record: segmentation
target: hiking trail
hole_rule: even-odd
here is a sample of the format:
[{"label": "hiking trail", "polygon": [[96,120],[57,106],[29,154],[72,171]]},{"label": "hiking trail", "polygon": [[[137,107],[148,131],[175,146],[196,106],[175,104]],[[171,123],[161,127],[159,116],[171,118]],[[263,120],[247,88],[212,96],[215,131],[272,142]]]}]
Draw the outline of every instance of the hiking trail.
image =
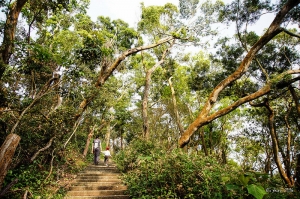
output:
[{"label": "hiking trail", "polygon": [[120,178],[121,174],[113,163],[114,162],[109,162],[109,166],[105,166],[103,162],[98,165],[90,165],[84,170],[78,174],[75,180],[72,184],[64,199],[123,199],[129,199],[130,197],[126,193],[127,187],[125,186]]}]

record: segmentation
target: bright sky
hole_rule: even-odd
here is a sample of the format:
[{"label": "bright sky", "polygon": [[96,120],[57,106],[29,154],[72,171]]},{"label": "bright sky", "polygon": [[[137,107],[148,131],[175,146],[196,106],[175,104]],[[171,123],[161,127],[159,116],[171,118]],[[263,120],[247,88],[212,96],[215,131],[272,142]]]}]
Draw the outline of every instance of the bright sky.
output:
[{"label": "bright sky", "polygon": [[[94,22],[97,18],[99,16],[111,17],[109,18],[113,20],[117,19],[121,19],[129,24],[129,26],[135,28],[140,18],[140,3],[143,2],[145,6],[149,6],[154,5],[162,6],[167,3],[171,3],[177,6],[179,5],[179,0],[90,0],[90,5],[87,13]],[[274,18],[274,16],[268,15],[263,15],[261,22],[252,27],[248,25],[248,31],[254,30],[258,35],[263,34],[264,29],[268,27]],[[221,31],[223,36],[227,36],[232,37],[236,31],[234,25],[228,29],[224,26]],[[222,0],[227,4],[233,0]]]},{"label": "bright sky", "polygon": [[157,5],[161,6],[166,4],[167,3],[171,3],[177,6],[179,4],[179,0],[90,0],[90,6],[88,11],[88,15],[91,16],[92,20],[94,21],[96,20],[98,16],[104,16],[109,17],[114,20],[115,19],[121,19],[129,24],[130,27],[135,27],[140,17],[140,3],[143,2],[145,6]]},{"label": "bright sky", "polygon": [[[136,27],[137,22],[139,21],[140,15],[140,2],[144,2],[145,6],[157,5],[161,6],[167,3],[172,3],[177,6],[179,5],[179,0],[90,0],[90,6],[88,10],[88,14],[95,22],[98,16],[103,16],[110,17],[112,20],[117,19],[121,19],[129,24],[130,27]],[[258,34],[262,34],[264,29],[268,27],[274,18],[274,15],[263,15],[261,22],[254,27],[248,26],[249,30],[255,30]],[[227,3],[232,1],[230,0],[222,0]],[[230,31],[234,32],[235,32],[233,26]]]}]

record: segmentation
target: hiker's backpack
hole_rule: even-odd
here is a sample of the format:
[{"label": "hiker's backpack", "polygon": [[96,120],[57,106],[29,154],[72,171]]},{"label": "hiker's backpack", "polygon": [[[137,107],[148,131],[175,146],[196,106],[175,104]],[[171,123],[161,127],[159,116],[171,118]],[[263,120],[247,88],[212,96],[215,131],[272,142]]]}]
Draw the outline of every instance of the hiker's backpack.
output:
[{"label": "hiker's backpack", "polygon": [[94,148],[97,149],[95,148],[100,148],[100,141],[101,140],[98,139],[94,140]]}]

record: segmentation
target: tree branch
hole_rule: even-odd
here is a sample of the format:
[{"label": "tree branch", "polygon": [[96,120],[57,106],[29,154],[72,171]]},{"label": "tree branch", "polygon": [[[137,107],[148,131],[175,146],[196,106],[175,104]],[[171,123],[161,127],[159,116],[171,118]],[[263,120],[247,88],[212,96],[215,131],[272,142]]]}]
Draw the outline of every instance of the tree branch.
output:
[{"label": "tree branch", "polygon": [[281,28],[283,32],[284,32],[291,36],[295,37],[300,38],[300,35],[295,33],[293,33],[284,28]]},{"label": "tree branch", "polygon": [[265,94],[269,92],[271,88],[268,84],[262,89],[256,92],[256,95],[251,95],[251,97],[242,98],[235,103],[231,106],[227,107],[225,112],[221,112],[218,114],[209,115],[210,112],[217,100],[221,91],[222,91],[229,85],[238,79],[241,78],[248,69],[251,63],[255,56],[259,51],[263,47],[278,34],[284,30],[280,28],[280,25],[287,14],[292,9],[300,3],[300,0],[288,0],[287,2],[277,14],[273,21],[270,25],[268,29],[264,34],[251,48],[235,72],[234,72],[218,84],[213,90],[209,96],[204,106],[195,121],[191,123],[179,140],[179,146],[184,147],[189,141],[192,134],[197,131],[200,127],[221,116],[235,109],[242,104]]},{"label": "tree branch", "polygon": [[49,148],[52,144],[52,143],[55,138],[55,137],[56,136],[52,137],[44,148],[42,148],[35,153],[30,160],[31,162],[35,160],[35,159],[39,154],[39,153],[44,151]]}]

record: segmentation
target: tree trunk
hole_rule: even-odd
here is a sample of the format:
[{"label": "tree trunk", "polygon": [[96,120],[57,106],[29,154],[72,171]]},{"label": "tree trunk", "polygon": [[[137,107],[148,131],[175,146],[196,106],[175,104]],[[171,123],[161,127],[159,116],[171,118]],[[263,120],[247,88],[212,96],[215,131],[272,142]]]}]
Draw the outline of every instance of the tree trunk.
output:
[{"label": "tree trunk", "polygon": [[205,156],[208,156],[208,153],[205,141],[204,132],[203,128],[202,127],[200,131],[202,143],[203,149],[205,153]]},{"label": "tree trunk", "polygon": [[222,148],[221,152],[222,150],[222,164],[226,165],[227,163],[227,156],[226,149]]},{"label": "tree trunk", "polygon": [[271,166],[271,159],[272,155],[271,153],[269,141],[269,137],[265,138],[264,136],[263,140],[264,138],[265,146],[265,152],[266,156],[265,161],[265,165],[264,170],[266,174],[271,174],[272,169]]},{"label": "tree trunk", "polygon": [[23,7],[27,1],[28,0],[16,0],[18,1],[14,1],[10,7],[9,13],[8,13],[4,29],[3,41],[1,47],[0,69],[0,81],[6,69],[6,66],[9,62],[10,57],[13,51],[13,45],[15,37],[16,28],[18,20],[19,15]]},{"label": "tree trunk", "polygon": [[87,138],[86,143],[85,150],[84,148],[83,156],[86,157],[86,155],[87,155],[90,144],[91,139],[92,139],[95,127],[95,124],[92,129],[91,128]]},{"label": "tree trunk", "polygon": [[105,148],[110,146],[110,141],[111,129],[110,122],[109,120],[107,127],[107,132],[105,138],[106,142],[105,140],[106,145]]},{"label": "tree trunk", "polygon": [[173,78],[171,77],[170,76],[169,80],[168,80],[172,95],[173,106],[174,108],[174,112],[176,120],[176,122],[180,132],[180,136],[184,133],[184,129],[181,123],[180,117],[178,111],[176,98],[174,89],[172,83],[171,79]]},{"label": "tree trunk", "polygon": [[145,83],[143,97],[142,105],[142,109],[143,127],[143,136],[147,141],[149,138],[149,129],[148,112],[148,99],[150,86],[151,78],[151,70],[148,70],[146,74],[146,78]]},{"label": "tree trunk", "polygon": [[143,97],[142,108],[143,127],[143,137],[146,139],[144,140],[149,140],[149,130],[148,111],[148,99],[150,90],[151,82],[151,77],[153,72],[163,63],[165,58],[167,54],[170,50],[174,44],[175,40],[173,40],[173,41],[170,45],[163,53],[161,58],[153,67],[146,71],[146,75],[144,91]]},{"label": "tree trunk", "polygon": [[[283,180],[288,186],[288,187],[292,187],[294,186],[294,182],[292,177],[287,174],[286,169],[285,171],[281,162],[281,159],[285,162],[287,157],[286,156],[281,148],[279,144],[278,135],[277,137],[274,121],[275,114],[273,109],[272,108],[269,104],[269,101],[266,97],[263,102],[259,104],[255,104],[251,103],[249,104],[255,107],[265,107],[268,111],[269,112],[268,116],[269,128],[269,132],[271,137],[273,153],[274,160],[275,162],[280,175]],[[281,150],[282,158],[281,157],[280,159],[279,153]],[[286,162],[285,165],[286,167]]]},{"label": "tree trunk", "polygon": [[295,181],[295,185],[298,191],[300,191],[300,154],[297,154],[296,158],[297,158],[296,168]]},{"label": "tree trunk", "polygon": [[2,187],[3,182],[8,170],[16,149],[19,143],[21,138],[16,134],[9,134],[6,138],[6,139],[2,145],[0,151],[0,190]]},{"label": "tree trunk", "polygon": [[298,116],[299,118],[300,116],[300,106],[299,99],[295,91],[295,90],[291,84],[289,87],[288,87],[291,94],[295,103]]},{"label": "tree trunk", "polygon": [[286,149],[286,155],[284,163],[285,163],[285,168],[288,178],[292,180],[290,181],[293,181],[291,169],[291,128],[289,124],[288,118],[292,107],[290,106],[288,111],[287,112],[285,116],[285,122],[287,130],[287,134]]},{"label": "tree trunk", "polygon": [[120,139],[121,137],[120,143],[120,147],[122,151],[124,149],[123,142],[123,133],[121,133]]},{"label": "tree trunk", "polygon": [[284,170],[279,156],[279,149],[278,144],[279,146],[278,140],[276,134],[274,123],[274,119],[275,115],[273,110],[269,105],[267,101],[266,103],[266,107],[269,111],[269,128],[272,141],[273,152],[274,158],[276,164],[281,177],[284,181],[289,187],[293,187],[294,184],[292,179],[289,178],[287,174]]},{"label": "tree trunk", "polygon": [[56,78],[54,81],[54,89],[57,94],[55,96],[53,100],[54,102],[53,107],[52,105],[51,109],[47,115],[47,117],[48,117],[60,107],[62,103],[63,99],[60,95],[59,89],[60,87],[60,75],[58,73],[54,73],[54,77]]}]

